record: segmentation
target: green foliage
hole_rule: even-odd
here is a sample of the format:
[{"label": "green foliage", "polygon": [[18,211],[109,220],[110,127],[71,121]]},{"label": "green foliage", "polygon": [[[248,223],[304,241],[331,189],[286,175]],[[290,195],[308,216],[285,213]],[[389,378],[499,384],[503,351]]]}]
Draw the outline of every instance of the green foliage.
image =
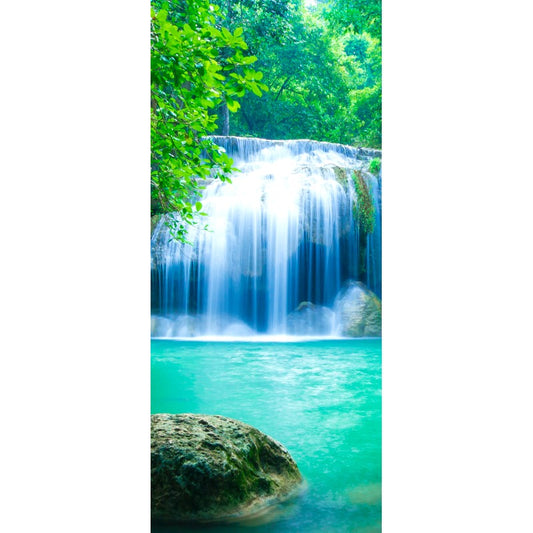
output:
[{"label": "green foliage", "polygon": [[381,148],[381,82],[373,87],[366,87],[362,89],[354,91],[352,94],[351,114],[355,130],[360,132],[357,140],[357,144],[375,148]]},{"label": "green foliage", "polygon": [[238,99],[245,95],[248,90],[259,96],[268,88],[261,82],[262,74],[249,67],[258,58],[246,54],[248,47],[242,36],[243,28],[236,28],[233,32],[215,25],[218,7],[210,4],[208,0],[186,0],[168,5],[155,1],[151,19],[151,83],[152,213],[174,213],[171,224],[172,235],[179,240],[186,240],[187,226],[197,223],[197,214],[203,215],[201,202],[195,201],[202,187],[201,180],[212,176],[229,182],[229,174],[234,171],[232,159],[205,136],[216,131],[216,115],[209,112],[225,101],[230,111],[236,111],[240,106]]},{"label": "green foliage", "polygon": [[248,131],[262,137],[273,138],[309,138],[347,143],[352,140],[351,127],[345,127],[348,118],[349,94],[346,89],[353,77],[357,76],[357,67],[342,55],[340,43],[331,38],[324,27],[307,28],[302,20],[295,20],[293,28],[294,40],[282,45],[273,43],[258,52],[260,68],[266,73],[264,82],[269,86],[269,92],[261,102],[250,95],[243,99],[243,108],[238,117],[236,128],[238,134]]},{"label": "green foliage", "polygon": [[381,167],[381,159],[379,158],[375,158],[370,162],[369,167],[369,171],[374,174],[376,175],[380,173]]},{"label": "green foliage", "polygon": [[351,117],[354,130],[358,132],[356,143],[362,145],[377,148],[381,147],[382,102],[381,97],[382,93],[381,80],[381,45],[378,39],[371,37],[369,33],[364,32],[349,37],[347,49],[352,52],[360,65],[363,73],[361,83],[351,92],[349,113]]},{"label": "green foliage", "polygon": [[381,20],[381,0],[330,0],[325,7],[325,17],[334,25],[339,28],[347,30],[353,33],[362,33],[364,30],[377,39],[381,40],[382,25]]},{"label": "green foliage", "polygon": [[242,27],[245,40],[254,54],[258,54],[260,50],[264,48],[265,43],[285,44],[292,39],[292,29],[293,19],[298,12],[297,5],[293,0],[212,0],[219,8],[220,17],[217,22],[225,24],[231,30],[237,27]]},{"label": "green foliage", "polygon": [[[260,101],[252,94],[247,94],[233,120],[232,134],[280,139],[305,138],[380,148],[381,144],[381,44],[378,36],[381,26],[380,10],[375,11],[376,3],[371,3],[374,8],[362,12],[351,9],[343,11],[343,17],[354,17],[352,23],[341,25],[330,3],[313,11],[306,10],[301,2],[242,0],[227,3],[220,0],[222,5],[232,5],[230,11],[235,24],[242,24],[246,38],[258,59],[257,68],[265,73],[263,81],[270,89]],[[379,21],[373,16],[379,13]]]},{"label": "green foliage", "polygon": [[356,216],[360,227],[363,233],[368,234],[372,233],[374,231],[376,215],[371,196],[368,186],[363,176],[359,171],[354,171],[353,178],[355,189],[357,196],[357,202],[354,207]]},{"label": "green foliage", "polygon": [[[211,0],[220,8],[218,12],[217,25],[224,24],[231,30],[238,27],[243,27],[243,35],[252,53],[258,56],[262,55],[272,46],[284,45],[292,40],[292,20],[296,12],[293,0]],[[220,113],[219,128],[219,134],[235,134],[245,136],[257,136],[257,134],[249,128],[232,128],[231,133],[224,108],[224,102]],[[245,111],[241,109],[236,114],[249,117],[254,110]],[[252,98],[254,102],[258,102],[257,93],[253,92],[245,97]],[[263,64],[260,69],[265,72],[268,65]],[[261,108],[260,102],[257,107]]]}]

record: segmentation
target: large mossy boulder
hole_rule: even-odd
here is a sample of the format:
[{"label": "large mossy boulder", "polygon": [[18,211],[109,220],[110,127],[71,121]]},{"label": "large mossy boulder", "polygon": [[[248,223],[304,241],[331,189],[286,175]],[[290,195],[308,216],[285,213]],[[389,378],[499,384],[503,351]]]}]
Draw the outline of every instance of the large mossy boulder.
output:
[{"label": "large mossy boulder", "polygon": [[151,418],[151,510],[153,519],[168,521],[215,521],[251,515],[294,494],[303,482],[296,464],[283,446],[255,428],[241,422],[218,415],[174,414],[154,414]]},{"label": "large mossy boulder", "polygon": [[341,330],[341,334],[352,337],[380,337],[382,332],[381,326],[382,312],[382,307],[381,300],[361,282],[350,282],[337,296],[335,300],[334,307]]}]

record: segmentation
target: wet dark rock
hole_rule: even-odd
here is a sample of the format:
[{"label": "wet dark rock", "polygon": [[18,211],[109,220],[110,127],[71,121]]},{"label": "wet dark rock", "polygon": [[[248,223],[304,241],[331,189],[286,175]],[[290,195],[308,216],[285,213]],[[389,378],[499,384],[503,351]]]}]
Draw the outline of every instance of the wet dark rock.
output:
[{"label": "wet dark rock", "polygon": [[151,506],[153,519],[169,521],[216,521],[253,514],[294,494],[301,485],[302,478],[296,464],[283,446],[255,428],[241,422],[218,415],[174,414],[154,414],[151,418],[151,477],[152,495]]}]

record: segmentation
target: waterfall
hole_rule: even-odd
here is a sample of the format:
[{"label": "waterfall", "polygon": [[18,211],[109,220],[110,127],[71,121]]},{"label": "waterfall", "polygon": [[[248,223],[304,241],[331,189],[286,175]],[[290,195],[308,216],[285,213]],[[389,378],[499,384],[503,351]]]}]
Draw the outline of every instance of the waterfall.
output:
[{"label": "waterfall", "polygon": [[[213,137],[214,142],[225,149],[240,171],[231,176],[232,184],[209,179],[200,199],[207,217],[189,231],[189,245],[172,240],[166,223],[168,215],[161,217],[152,234],[152,335],[174,337],[213,335],[244,336],[260,333],[269,334],[334,335],[336,331],[335,317],[332,308],[336,296],[347,280],[361,280],[380,296],[381,265],[380,180],[366,171],[373,151],[335,144],[303,140],[279,141],[230,137]],[[352,177],[354,169],[363,176],[373,202],[376,223],[373,232],[362,237],[366,240],[363,260],[358,256],[362,250],[360,229],[357,218],[357,196]]]}]

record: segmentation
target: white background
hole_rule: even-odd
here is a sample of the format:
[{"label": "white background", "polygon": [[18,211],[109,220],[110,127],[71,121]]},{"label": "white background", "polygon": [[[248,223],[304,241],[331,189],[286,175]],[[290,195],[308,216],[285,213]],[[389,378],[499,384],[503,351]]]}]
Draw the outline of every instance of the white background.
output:
[{"label": "white background", "polygon": [[[0,16],[1,92],[1,286],[2,318],[0,386],[1,424],[0,481],[3,492],[0,531],[148,532],[149,528],[149,4],[145,1],[95,1],[88,3],[62,1],[10,3]],[[531,374],[532,286],[531,148],[532,144],[531,10],[527,2],[384,0],[384,287],[383,395],[384,403],[384,533],[533,531],[532,502]]]}]

